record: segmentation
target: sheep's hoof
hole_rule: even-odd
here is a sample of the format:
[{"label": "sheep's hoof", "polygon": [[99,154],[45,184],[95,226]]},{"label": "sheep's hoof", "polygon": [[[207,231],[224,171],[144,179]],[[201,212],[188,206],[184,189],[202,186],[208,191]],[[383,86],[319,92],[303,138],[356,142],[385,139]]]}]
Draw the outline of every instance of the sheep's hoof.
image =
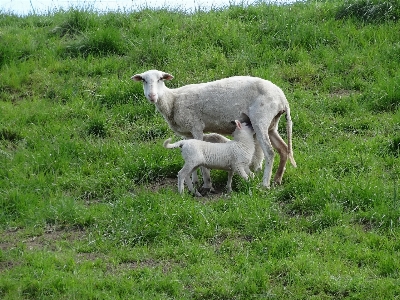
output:
[{"label": "sheep's hoof", "polygon": [[196,190],[195,192],[195,196],[198,197],[203,197],[203,195]]}]

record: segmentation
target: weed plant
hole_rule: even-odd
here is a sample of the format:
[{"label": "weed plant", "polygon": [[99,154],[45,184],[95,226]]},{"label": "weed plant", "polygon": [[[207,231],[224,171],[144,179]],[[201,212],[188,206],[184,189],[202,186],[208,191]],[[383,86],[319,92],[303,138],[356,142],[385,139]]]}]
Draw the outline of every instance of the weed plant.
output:
[{"label": "weed plant", "polygon": [[[400,191],[400,35],[400,6],[398,1],[364,0],[305,1],[284,6],[259,2],[253,5],[231,5],[224,8],[190,13],[171,8],[100,14],[89,10],[73,9],[23,17],[0,12],[0,299],[395,299],[400,297]],[[200,199],[178,193],[176,175],[183,163],[179,152],[162,148],[163,140],[174,135],[164,119],[144,97],[141,85],[130,81],[130,76],[148,69],[160,69],[176,76],[168,85],[174,87],[237,75],[258,76],[272,81],[283,89],[290,103],[294,125],[293,146],[298,169],[288,166],[282,185],[266,190],[261,187],[262,173],[247,183],[235,177],[233,194],[220,193]],[[213,171],[212,176],[217,189],[223,189],[227,179],[226,172]],[[286,140],[284,117],[279,130]]]}]

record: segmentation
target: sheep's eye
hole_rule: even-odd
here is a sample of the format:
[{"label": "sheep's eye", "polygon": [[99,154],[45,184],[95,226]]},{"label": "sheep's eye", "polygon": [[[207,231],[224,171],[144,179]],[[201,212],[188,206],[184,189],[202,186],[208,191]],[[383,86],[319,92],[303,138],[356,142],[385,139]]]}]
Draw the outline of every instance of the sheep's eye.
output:
[{"label": "sheep's eye", "polygon": [[143,77],[142,79],[142,82],[145,83],[146,83],[146,81]]}]

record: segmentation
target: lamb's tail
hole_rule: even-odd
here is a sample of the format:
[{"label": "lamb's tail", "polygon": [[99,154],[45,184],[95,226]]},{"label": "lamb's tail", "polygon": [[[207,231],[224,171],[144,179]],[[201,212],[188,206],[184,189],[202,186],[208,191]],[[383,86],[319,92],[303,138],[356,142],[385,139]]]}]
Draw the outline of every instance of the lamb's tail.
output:
[{"label": "lamb's tail", "polygon": [[288,140],[288,157],[290,161],[294,167],[297,167],[297,165],[295,161],[293,156],[292,141],[292,126],[293,126],[291,118],[289,105],[287,105],[286,109],[286,113],[287,125],[286,125]]},{"label": "lamb's tail", "polygon": [[171,138],[167,138],[169,139],[165,140],[163,144],[164,148],[168,148],[168,149],[180,147],[182,146],[182,142],[184,141],[179,141],[175,143],[170,144],[172,143],[169,142],[173,139]]}]

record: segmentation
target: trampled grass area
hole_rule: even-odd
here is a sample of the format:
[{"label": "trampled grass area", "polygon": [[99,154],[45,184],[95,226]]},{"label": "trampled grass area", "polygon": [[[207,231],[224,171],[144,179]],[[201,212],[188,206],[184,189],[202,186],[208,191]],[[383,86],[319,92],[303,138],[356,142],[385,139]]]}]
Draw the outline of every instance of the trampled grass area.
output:
[{"label": "trampled grass area", "polygon": [[[8,14],[0,14],[0,298],[5,299],[395,299],[400,298],[400,180],[400,7],[397,1],[360,0],[348,1],[337,0],[278,5],[229,6],[224,9],[190,14],[170,9],[99,15],[87,10],[59,11],[48,15],[19,17]],[[221,193],[203,198],[177,194],[176,175],[183,163],[179,151],[163,149],[162,141],[174,135],[161,116],[144,97],[141,84],[130,81],[130,76],[148,69],[160,69],[176,76],[168,85],[174,87],[237,75],[252,75],[271,80],[283,89],[290,103],[294,125],[293,134],[294,155],[299,168],[288,165],[282,185],[268,190],[261,188],[262,173],[248,183],[235,177],[232,195]],[[224,172],[212,171],[212,178],[222,192],[228,176]]]}]

